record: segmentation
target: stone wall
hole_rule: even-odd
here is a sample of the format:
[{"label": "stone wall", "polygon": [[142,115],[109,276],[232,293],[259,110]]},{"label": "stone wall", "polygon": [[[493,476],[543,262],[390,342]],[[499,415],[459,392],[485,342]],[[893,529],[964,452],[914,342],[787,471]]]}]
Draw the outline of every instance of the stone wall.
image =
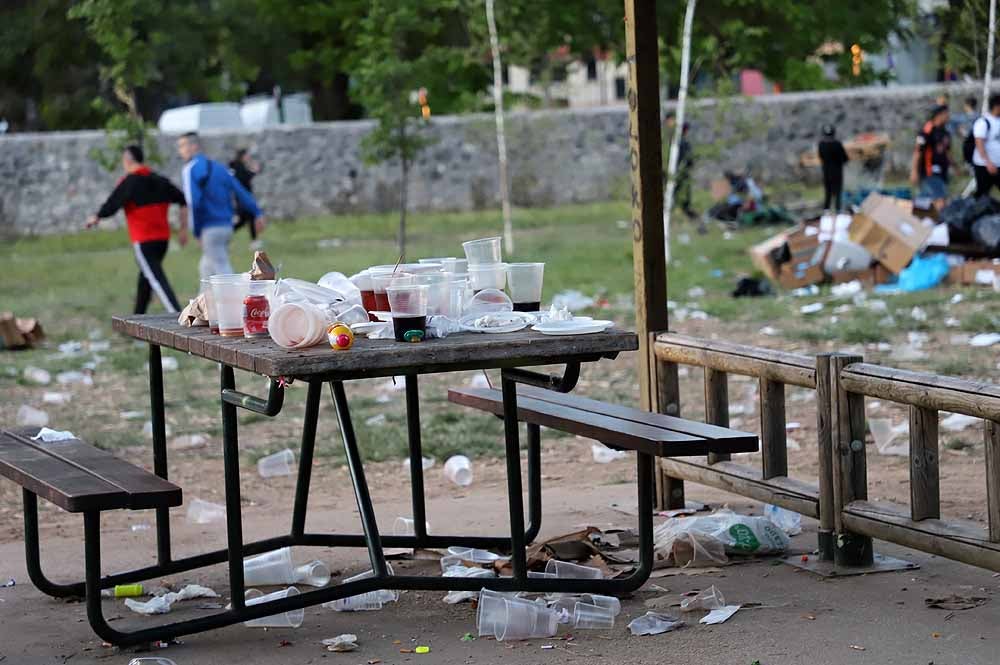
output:
[{"label": "stone wall", "polygon": [[[817,177],[798,166],[799,154],[814,145],[823,122],[836,123],[841,137],[864,131],[886,131],[894,138],[893,161],[904,166],[912,148],[912,135],[941,89],[935,85],[776,95],[749,99],[699,100],[690,110],[692,125],[691,139],[698,155],[696,177],[701,185],[728,168],[750,167],[763,183]],[[227,161],[237,147],[250,147],[265,164],[265,172],[255,181],[256,193],[271,218],[279,219],[313,215],[393,210],[398,200],[398,165],[368,166],[362,162],[358,143],[373,125],[360,121],[284,127],[253,132],[205,132],[204,141],[207,154]],[[627,147],[627,111],[622,106],[596,109],[511,113],[507,120],[513,200],[517,206],[541,206],[624,197],[628,190]],[[119,176],[105,172],[88,157],[89,150],[105,142],[101,131],[0,135],[0,234],[35,234],[77,229],[100,204]],[[411,208],[422,210],[462,210],[497,206],[494,123],[491,115],[434,118],[430,133],[436,140],[414,165],[409,197]],[[159,170],[179,182],[181,165],[173,150],[173,136],[157,138],[166,161]],[[957,111],[965,94],[976,94],[976,86],[952,86],[948,92]]]}]

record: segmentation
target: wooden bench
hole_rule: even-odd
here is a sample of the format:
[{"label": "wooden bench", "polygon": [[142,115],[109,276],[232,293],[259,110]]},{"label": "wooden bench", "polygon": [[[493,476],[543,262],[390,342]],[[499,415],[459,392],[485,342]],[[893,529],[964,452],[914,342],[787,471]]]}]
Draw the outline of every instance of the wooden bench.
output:
[{"label": "wooden bench", "polygon": [[[710,453],[725,454],[758,451],[758,437],[754,434],[650,412],[569,394],[528,386],[520,386],[517,392],[518,419],[531,424],[558,430],[596,440],[614,449],[634,451],[660,457],[704,456]],[[502,392],[497,389],[451,389],[448,395],[451,402],[503,416]]]}]

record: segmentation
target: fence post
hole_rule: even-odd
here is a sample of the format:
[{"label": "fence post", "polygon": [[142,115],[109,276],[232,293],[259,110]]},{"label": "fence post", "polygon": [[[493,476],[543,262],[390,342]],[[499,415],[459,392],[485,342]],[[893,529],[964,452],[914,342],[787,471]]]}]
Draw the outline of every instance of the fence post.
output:
[{"label": "fence post", "polygon": [[[711,424],[729,428],[728,376],[726,372],[706,367],[704,371],[705,413],[705,422]],[[727,461],[731,459],[731,454],[723,454],[709,453],[707,457],[707,463],[711,465],[721,461]]]},{"label": "fence post", "polygon": [[911,514],[913,520],[940,519],[938,414],[937,410],[910,405],[909,413]]},{"label": "fence post", "polygon": [[841,372],[846,366],[864,360],[859,355],[835,354],[831,359],[833,435],[833,451],[832,460],[834,495],[834,513],[836,533],[835,546],[835,564],[847,566],[871,566],[874,561],[872,538],[847,531],[843,523],[843,508],[854,500],[867,500],[864,396],[846,391],[841,384]]},{"label": "fence post", "polygon": [[989,538],[991,542],[1000,542],[1000,423],[990,420],[984,420],[987,495],[989,530]]},{"label": "fence post", "polygon": [[[678,369],[677,363],[662,361],[654,358],[656,365],[656,372],[657,390],[659,411],[667,415],[680,417],[680,395]],[[682,509],[685,505],[685,499],[684,480],[668,476],[661,468],[657,474],[658,504],[661,510]]]},{"label": "fence post", "polygon": [[834,561],[834,516],[833,449],[831,378],[831,353],[823,353],[816,356],[816,373],[815,378],[819,480],[819,515],[818,548],[821,561]]},{"label": "fence post", "polygon": [[759,385],[762,467],[762,476],[764,480],[780,476],[788,476],[785,412],[785,401],[784,384],[765,378],[760,378]]}]

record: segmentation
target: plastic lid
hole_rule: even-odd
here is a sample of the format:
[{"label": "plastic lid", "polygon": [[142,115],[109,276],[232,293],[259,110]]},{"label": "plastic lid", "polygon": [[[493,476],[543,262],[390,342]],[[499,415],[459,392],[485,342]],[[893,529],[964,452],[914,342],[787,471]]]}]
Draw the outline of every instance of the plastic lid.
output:
[{"label": "plastic lid", "polygon": [[478,317],[487,314],[498,312],[509,312],[513,311],[513,304],[511,300],[503,291],[496,289],[484,289],[473,296],[465,306],[463,319],[472,316]]}]

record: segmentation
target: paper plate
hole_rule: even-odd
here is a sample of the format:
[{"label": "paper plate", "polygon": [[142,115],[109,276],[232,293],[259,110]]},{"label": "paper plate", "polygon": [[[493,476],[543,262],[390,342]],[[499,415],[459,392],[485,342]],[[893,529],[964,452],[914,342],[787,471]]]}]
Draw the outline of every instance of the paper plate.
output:
[{"label": "paper plate", "polygon": [[531,324],[532,320],[526,313],[516,312],[497,312],[497,314],[501,314],[519,319],[505,325],[501,326],[486,328],[475,327],[471,325],[471,322],[483,315],[465,316],[460,320],[459,325],[461,329],[468,332],[485,333],[506,333],[519,331]]},{"label": "paper plate", "polygon": [[543,334],[552,335],[568,335],[587,334],[601,332],[613,326],[613,321],[605,320],[592,320],[586,321],[573,319],[569,321],[553,321],[541,324],[534,325],[532,329]]},{"label": "paper plate", "polygon": [[352,324],[350,327],[355,334],[367,334],[384,326],[384,322],[367,322],[369,323]]}]

